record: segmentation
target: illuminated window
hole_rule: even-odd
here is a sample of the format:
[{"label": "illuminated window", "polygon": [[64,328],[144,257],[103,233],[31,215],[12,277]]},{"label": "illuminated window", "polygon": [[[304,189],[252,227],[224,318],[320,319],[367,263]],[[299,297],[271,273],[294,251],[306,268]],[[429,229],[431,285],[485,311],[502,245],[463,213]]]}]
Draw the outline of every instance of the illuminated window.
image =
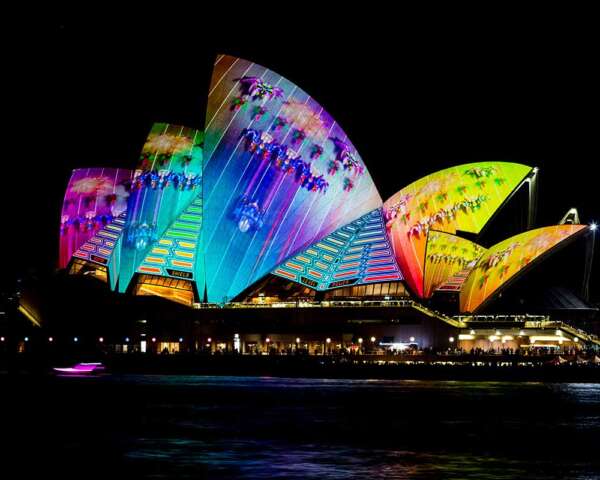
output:
[{"label": "illuminated window", "polygon": [[187,305],[192,305],[194,301],[194,295],[192,283],[190,281],[174,279],[167,277],[162,277],[151,275],[139,275],[134,294],[143,296],[146,295],[158,296]]},{"label": "illuminated window", "polygon": [[102,266],[86,261],[74,258],[72,262],[69,270],[69,274],[74,275],[81,275],[90,276],[98,279],[104,282],[107,282],[107,272],[106,267]]}]

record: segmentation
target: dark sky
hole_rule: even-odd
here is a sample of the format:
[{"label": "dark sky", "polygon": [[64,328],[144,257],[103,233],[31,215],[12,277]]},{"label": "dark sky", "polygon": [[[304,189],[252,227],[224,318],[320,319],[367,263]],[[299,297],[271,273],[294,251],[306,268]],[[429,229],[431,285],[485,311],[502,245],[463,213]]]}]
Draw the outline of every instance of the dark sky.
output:
[{"label": "dark sky", "polygon": [[[459,162],[486,160],[516,161],[540,167],[538,226],[556,223],[569,207],[576,206],[584,223],[600,219],[597,178],[593,170],[598,157],[598,91],[597,54],[590,28],[534,15],[522,21],[477,22],[421,19],[418,23],[385,15],[354,18],[348,23],[335,18],[304,17],[301,21],[263,19],[260,15],[239,25],[235,13],[213,20],[161,21],[159,14],[150,24],[145,20],[115,23],[60,17],[14,33],[10,38],[11,88],[7,89],[10,105],[14,106],[3,164],[7,187],[2,193],[4,223],[2,244],[10,272],[27,270],[51,271],[56,261],[58,226],[62,197],[71,168],[97,166],[133,167],[151,123],[160,120],[202,128],[211,65],[217,52],[243,56],[283,74],[317,99],[341,124],[361,154],[384,199],[418,177]],[[502,225],[494,226],[502,237]]]}]

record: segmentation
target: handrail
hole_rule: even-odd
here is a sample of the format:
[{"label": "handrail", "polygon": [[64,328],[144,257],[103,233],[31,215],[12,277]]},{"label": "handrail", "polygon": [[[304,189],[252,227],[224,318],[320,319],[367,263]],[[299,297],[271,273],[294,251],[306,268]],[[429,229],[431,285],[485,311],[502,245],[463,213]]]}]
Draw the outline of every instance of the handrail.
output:
[{"label": "handrail", "polygon": [[458,315],[451,317],[457,320],[468,323],[468,322],[505,321],[519,322],[526,321],[547,321],[551,318],[547,315],[532,315],[528,314],[518,315],[503,315],[492,314],[488,315]]},{"label": "handrail", "polygon": [[420,311],[425,314],[443,321],[457,328],[463,328],[465,324],[459,320],[447,316],[437,311],[433,311],[409,298],[402,298],[400,299],[378,300],[325,300],[320,302],[306,301],[286,301],[267,303],[229,302],[223,304],[209,303],[198,303],[194,304],[194,308],[199,309],[224,308],[332,308],[341,307],[345,308],[358,307],[364,308],[375,307],[409,307]]}]

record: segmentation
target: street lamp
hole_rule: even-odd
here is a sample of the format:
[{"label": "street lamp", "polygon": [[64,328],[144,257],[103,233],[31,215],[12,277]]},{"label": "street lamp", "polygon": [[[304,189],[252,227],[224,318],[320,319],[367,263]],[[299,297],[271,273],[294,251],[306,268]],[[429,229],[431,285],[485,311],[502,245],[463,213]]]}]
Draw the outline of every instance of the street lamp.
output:
[{"label": "street lamp", "polygon": [[455,342],[453,341],[455,340],[453,336],[449,337],[449,342],[451,343]]}]

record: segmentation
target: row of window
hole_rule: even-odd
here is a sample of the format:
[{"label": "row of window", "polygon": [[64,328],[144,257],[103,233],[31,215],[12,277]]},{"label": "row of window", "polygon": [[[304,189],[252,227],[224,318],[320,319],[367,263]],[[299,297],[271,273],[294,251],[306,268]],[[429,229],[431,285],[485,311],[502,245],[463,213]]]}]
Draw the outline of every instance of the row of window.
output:
[{"label": "row of window", "polygon": [[72,262],[70,267],[69,274],[74,275],[80,274],[81,275],[92,275],[97,278],[105,282],[107,281],[107,272],[106,267],[94,264],[80,259],[74,258]]},{"label": "row of window", "polygon": [[186,280],[150,275],[140,275],[138,279],[138,284],[147,284],[152,285],[161,286],[183,290],[192,290],[192,283]]},{"label": "row of window", "polygon": [[388,296],[403,296],[407,294],[404,285],[399,282],[386,282],[384,283],[379,283],[347,287],[336,289],[327,293],[326,298],[335,297],[351,297]]}]

